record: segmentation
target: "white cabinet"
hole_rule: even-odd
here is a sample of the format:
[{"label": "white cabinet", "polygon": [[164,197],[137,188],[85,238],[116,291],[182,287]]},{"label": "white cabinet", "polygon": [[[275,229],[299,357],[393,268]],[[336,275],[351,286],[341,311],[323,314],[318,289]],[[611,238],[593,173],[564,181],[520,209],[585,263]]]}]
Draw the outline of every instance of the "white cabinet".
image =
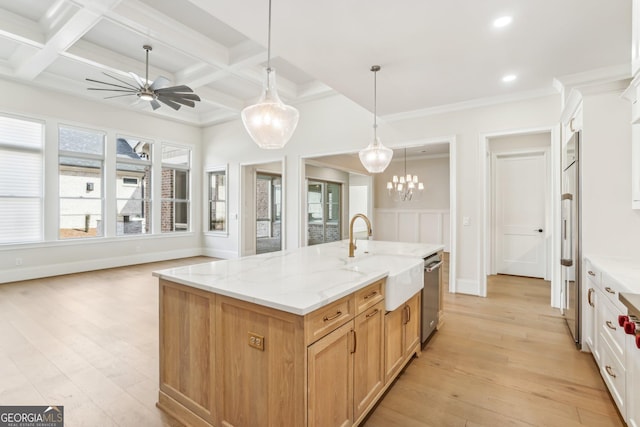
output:
[{"label": "white cabinet", "polygon": [[586,344],[596,360],[599,364],[600,358],[599,349],[596,344],[598,335],[596,329],[596,309],[598,302],[598,289],[600,285],[601,275],[600,271],[587,260],[585,263],[586,278],[584,290],[586,297],[586,304],[583,312],[585,320],[583,334],[583,343]]},{"label": "white cabinet", "polygon": [[631,71],[634,76],[640,71],[640,0],[632,0],[632,41],[631,64]]},{"label": "white cabinet", "polygon": [[640,427],[640,349],[636,344],[636,337],[628,334],[626,342],[627,365],[626,367],[627,379],[626,383],[627,389],[626,393],[627,399],[627,423],[629,427]]},{"label": "white cabinet", "polygon": [[[634,124],[632,127],[631,155],[632,167],[632,209],[640,209],[640,124]],[[640,101],[636,104],[640,106]],[[640,119],[640,112],[639,114],[639,121]],[[639,112],[640,108],[638,108]]]},{"label": "white cabinet", "polygon": [[625,291],[624,287],[611,276],[608,271],[599,267],[595,261],[585,258],[585,290],[587,303],[583,308],[582,313],[585,318],[584,342],[589,346],[595,359],[601,374],[620,413],[630,427],[640,427],[640,349],[636,345],[636,337],[625,333],[624,328],[621,323],[628,314],[628,310],[619,298],[619,290]]}]

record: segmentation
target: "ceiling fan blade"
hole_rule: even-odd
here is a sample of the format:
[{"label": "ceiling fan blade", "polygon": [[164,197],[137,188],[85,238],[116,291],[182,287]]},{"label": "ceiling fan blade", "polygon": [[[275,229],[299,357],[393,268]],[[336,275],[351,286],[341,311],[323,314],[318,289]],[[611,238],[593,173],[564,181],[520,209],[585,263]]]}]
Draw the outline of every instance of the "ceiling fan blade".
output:
[{"label": "ceiling fan blade", "polygon": [[105,82],[87,78],[85,80],[89,81],[90,82],[102,84],[120,88],[132,91],[137,91],[141,90],[139,88],[131,87],[124,86],[113,83]]},{"label": "ceiling fan blade", "polygon": [[166,100],[184,105],[191,107],[195,107],[195,105],[194,101],[188,100],[182,98],[174,97],[167,97],[163,95],[159,95],[158,98],[160,101]]},{"label": "ceiling fan blade", "polygon": [[137,87],[130,83],[115,76],[109,74],[105,72],[103,72],[103,74],[111,78],[129,86],[134,89],[139,89],[139,87]]},{"label": "ceiling fan blade", "polygon": [[117,95],[106,97],[103,99],[109,99],[113,98],[129,96],[136,95],[136,93],[130,93],[126,94]]},{"label": "ceiling fan blade", "polygon": [[165,77],[161,76],[158,76],[149,87],[150,90],[156,90],[166,88],[167,86],[170,82],[170,80]]},{"label": "ceiling fan blade", "polygon": [[121,92],[128,92],[134,94],[135,94],[139,91],[135,90],[129,89],[120,89],[102,88],[87,88],[87,90],[98,91],[102,91]]},{"label": "ceiling fan blade", "polygon": [[173,101],[163,97],[160,97],[159,95],[158,100],[161,102],[169,106],[175,110],[177,110],[176,111],[180,109],[181,105]]},{"label": "ceiling fan blade", "polygon": [[195,101],[201,101],[200,97],[196,94],[190,93],[168,93],[162,92],[164,93],[159,93],[158,95],[166,97],[187,99]]},{"label": "ceiling fan blade", "polygon": [[183,92],[192,93],[193,91],[192,89],[185,85],[178,85],[180,86],[175,86],[163,88],[162,89],[158,89],[155,91],[159,93],[168,92]]},{"label": "ceiling fan blade", "polygon": [[152,105],[153,110],[159,109],[161,105],[157,100],[153,99],[155,100],[150,101],[151,107]]},{"label": "ceiling fan blade", "polygon": [[140,88],[144,88],[145,87],[145,83],[143,81],[141,77],[140,77],[136,74],[132,72],[129,72],[129,75],[139,84]]}]

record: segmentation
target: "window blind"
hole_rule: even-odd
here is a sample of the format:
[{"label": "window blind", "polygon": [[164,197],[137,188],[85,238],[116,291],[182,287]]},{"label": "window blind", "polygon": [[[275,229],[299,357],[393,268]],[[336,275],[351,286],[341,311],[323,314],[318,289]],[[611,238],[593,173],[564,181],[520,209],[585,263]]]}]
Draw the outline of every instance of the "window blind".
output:
[{"label": "window blind", "polygon": [[12,117],[0,116],[0,244],[41,241],[43,234],[43,201],[43,143],[44,125],[41,123]]}]

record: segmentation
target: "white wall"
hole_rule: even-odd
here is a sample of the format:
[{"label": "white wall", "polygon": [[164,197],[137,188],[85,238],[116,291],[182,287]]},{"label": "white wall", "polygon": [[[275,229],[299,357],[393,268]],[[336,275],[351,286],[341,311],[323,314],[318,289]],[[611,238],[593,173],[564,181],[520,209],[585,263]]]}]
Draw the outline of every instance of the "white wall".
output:
[{"label": "white wall", "polygon": [[629,102],[620,98],[619,93],[608,93],[583,96],[583,125],[581,150],[582,176],[582,244],[583,254],[591,254],[637,258],[640,253],[640,210],[631,210],[631,108]]},{"label": "white wall", "polygon": [[489,148],[492,153],[504,153],[522,150],[526,150],[528,151],[533,148],[548,148],[551,144],[550,140],[551,136],[549,132],[543,132],[541,133],[518,135],[510,135],[491,137],[489,141]]},{"label": "white wall", "polygon": [[[45,276],[196,255],[202,253],[202,223],[201,218],[202,204],[200,195],[202,191],[201,132],[199,128],[159,118],[151,114],[140,113],[16,82],[0,79],[0,112],[39,119],[45,121],[45,202],[46,206],[45,229],[46,242],[32,244],[4,245],[0,247],[0,282],[5,282]],[[57,129],[59,124],[75,126],[105,131],[114,151],[106,154],[105,161],[106,179],[115,181],[115,137],[123,135],[134,136],[155,141],[159,149],[159,142],[171,142],[190,146],[193,154],[192,173],[192,233],[160,234],[140,236],[109,236],[105,238],[57,241],[58,227],[58,186]],[[110,203],[113,208],[105,211],[105,221],[113,221],[111,229],[115,235],[116,204]],[[106,198],[115,200],[115,184],[107,188]],[[160,200],[160,188],[157,184],[154,188],[154,200]],[[16,258],[22,259],[22,265],[16,266]],[[159,224],[159,216],[153,220]]]},{"label": "white wall", "polygon": [[383,173],[375,175],[374,180],[375,202],[375,208],[392,209],[443,209],[448,210],[450,206],[450,175],[449,156],[445,157],[414,159],[407,159],[407,172],[413,175],[417,174],[425,188],[418,197],[414,198],[410,201],[404,201],[395,200],[389,196],[386,184],[392,180],[393,175],[404,176],[404,158],[395,159]]},{"label": "white wall", "polygon": [[[504,131],[555,126],[558,122],[560,111],[560,96],[548,96],[534,99],[403,120],[395,120],[390,123],[380,122],[379,135],[384,144],[391,147],[402,146],[411,141],[427,139],[446,138],[450,135],[456,135],[457,152],[458,216],[457,220],[458,236],[457,240],[458,276],[463,285],[460,289],[477,289],[480,253],[478,236],[484,220],[478,192],[482,181],[478,169],[478,147],[480,135]],[[285,148],[274,152],[273,156],[282,156],[286,158],[285,206],[286,248],[298,247],[304,241],[304,230],[300,222],[302,214],[299,201],[303,183],[300,178],[301,157],[308,157],[357,151],[366,146],[372,137],[371,114],[344,97],[337,95],[298,106],[300,110],[300,123],[292,139]],[[230,212],[237,210],[237,164],[242,161],[252,161],[270,155],[258,149],[245,132],[240,121],[227,123],[204,129],[204,152],[205,164],[220,164],[228,161],[230,169]],[[208,236],[205,242],[207,250],[224,250],[230,253],[237,252],[237,239],[233,239],[238,226],[232,219],[230,223],[231,231],[227,239]],[[462,216],[468,216],[471,221],[469,226],[462,226]]]}]

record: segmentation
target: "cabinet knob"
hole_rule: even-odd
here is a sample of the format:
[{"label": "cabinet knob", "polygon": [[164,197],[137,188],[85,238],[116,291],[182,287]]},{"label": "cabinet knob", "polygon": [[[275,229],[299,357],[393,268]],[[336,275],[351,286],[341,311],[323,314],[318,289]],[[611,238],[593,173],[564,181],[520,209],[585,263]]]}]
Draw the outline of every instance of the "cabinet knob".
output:
[{"label": "cabinet knob", "polygon": [[637,335],[636,338],[636,340],[635,340],[637,348],[640,349],[640,335]]},{"label": "cabinet knob", "polygon": [[623,326],[626,333],[630,335],[634,335],[636,330],[636,322],[626,321]]},{"label": "cabinet knob", "polygon": [[625,323],[630,321],[629,316],[625,315],[619,315],[618,318],[618,323],[620,327],[624,327]]}]

